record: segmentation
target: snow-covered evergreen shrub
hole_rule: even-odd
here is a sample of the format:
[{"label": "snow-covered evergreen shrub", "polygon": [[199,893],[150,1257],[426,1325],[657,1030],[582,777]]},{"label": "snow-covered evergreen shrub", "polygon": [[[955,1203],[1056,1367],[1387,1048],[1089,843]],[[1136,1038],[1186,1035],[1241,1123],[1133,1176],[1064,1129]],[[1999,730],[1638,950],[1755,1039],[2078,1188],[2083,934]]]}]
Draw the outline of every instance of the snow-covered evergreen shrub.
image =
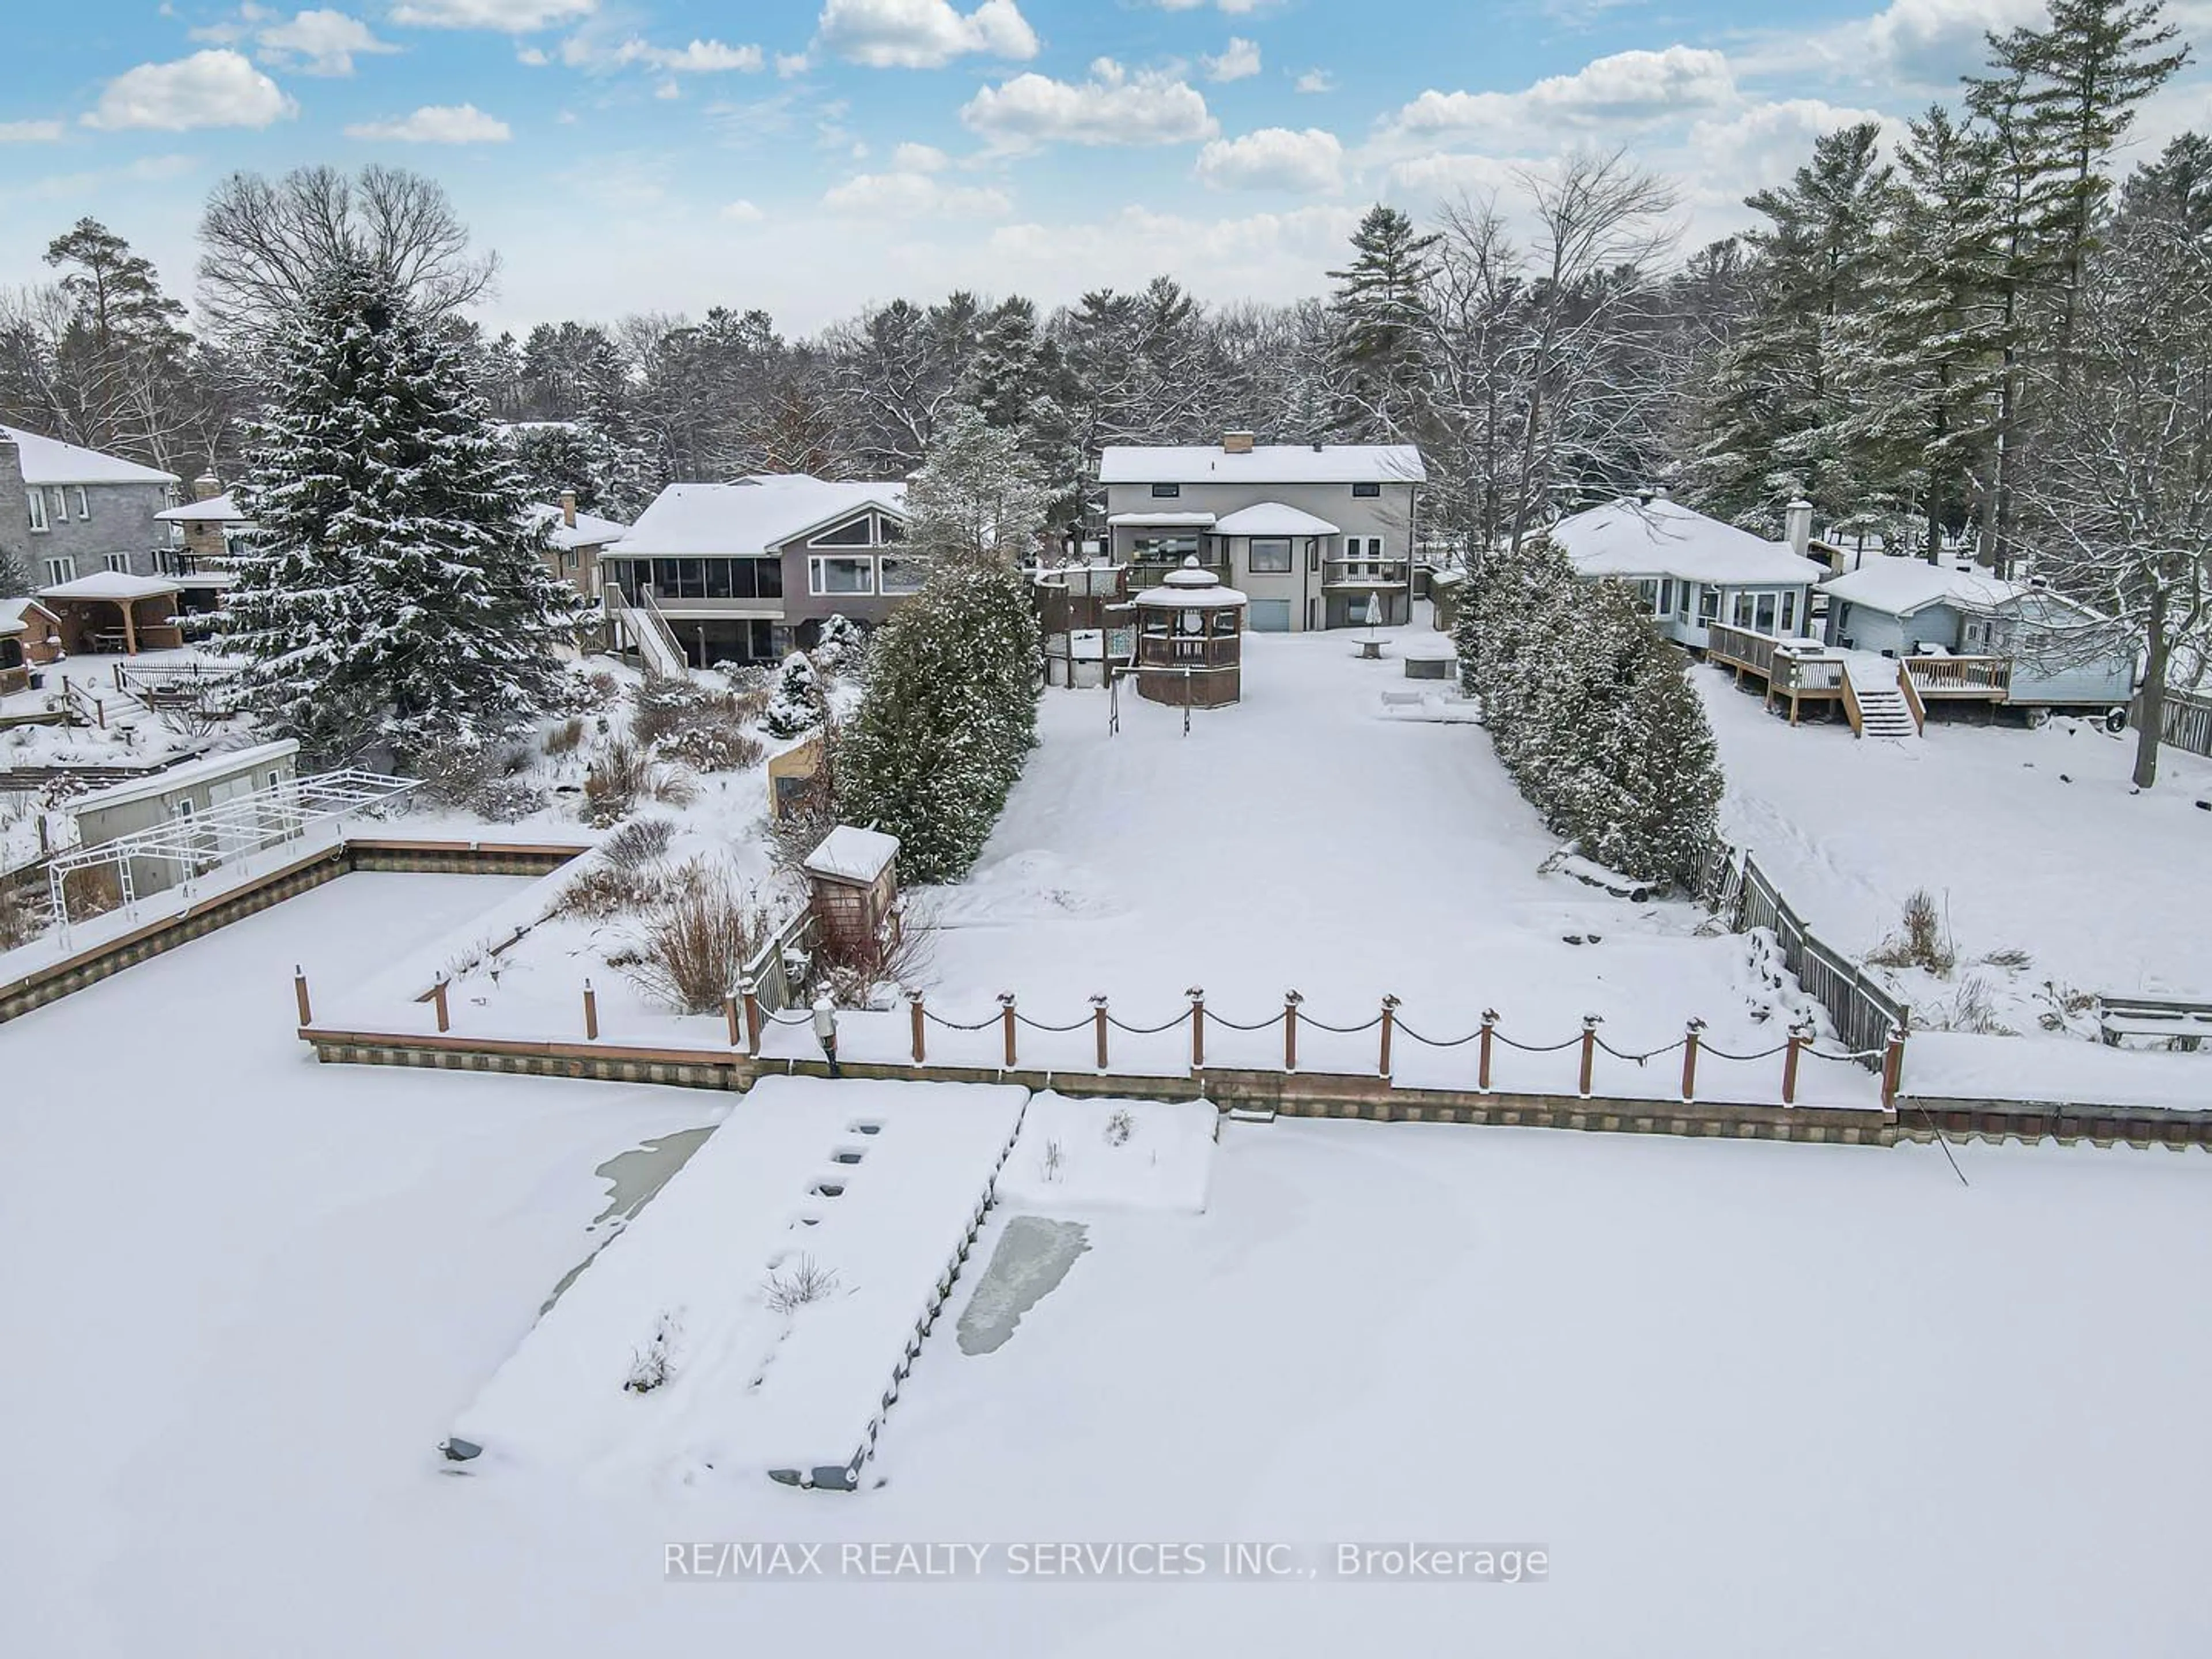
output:
[{"label": "snow-covered evergreen shrub", "polygon": [[438,744],[501,739],[561,700],[568,678],[557,653],[572,639],[575,594],[551,576],[542,558],[543,527],[527,525],[528,489],[471,383],[468,361],[445,330],[415,309],[400,283],[373,261],[341,258],[323,272],[280,349],[276,388],[265,417],[252,425],[237,501],[254,526],[232,543],[236,576],[222,616],[221,648],[248,659],[248,693],[276,730],[299,737],[313,758],[330,761],[380,748],[407,762]]},{"label": "snow-covered evergreen shrub", "polygon": [[855,714],[838,729],[836,745],[839,811],[843,821],[878,828],[901,839],[900,869],[909,882],[956,881],[977,857],[1033,745],[1042,664],[1036,618],[1024,577],[1011,565],[995,557],[949,554],[934,559],[923,588],[878,630],[872,645],[870,681]]},{"label": "snow-covered evergreen shrub", "polygon": [[836,678],[862,678],[868,641],[867,631],[853,620],[838,612],[823,621],[812,656],[817,667],[824,673]]},{"label": "snow-covered evergreen shrub", "polygon": [[787,739],[799,736],[822,724],[826,705],[826,695],[823,679],[814,663],[805,653],[794,651],[787,655],[777,671],[762,720],[763,729],[773,737]]},{"label": "snow-covered evergreen shrub", "polygon": [[1553,832],[1578,842],[1588,857],[1627,875],[1647,880],[1688,879],[1711,836],[1723,787],[1717,750],[1684,655],[1660,635],[1630,592],[1618,583],[1583,581],[1561,550],[1540,536],[1514,554],[1492,553],[1474,571],[1455,634],[1465,688],[1480,698],[1497,756]]}]

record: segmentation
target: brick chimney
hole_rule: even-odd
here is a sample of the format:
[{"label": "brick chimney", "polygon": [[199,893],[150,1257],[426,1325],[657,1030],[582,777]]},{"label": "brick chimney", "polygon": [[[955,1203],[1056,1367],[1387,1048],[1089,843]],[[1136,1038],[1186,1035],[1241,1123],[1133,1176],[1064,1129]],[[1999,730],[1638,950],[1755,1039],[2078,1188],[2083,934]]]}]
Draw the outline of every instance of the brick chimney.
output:
[{"label": "brick chimney", "polygon": [[571,529],[575,528],[577,517],[576,497],[573,491],[563,491],[560,497],[560,506],[563,526]]},{"label": "brick chimney", "polygon": [[1222,450],[1228,454],[1249,454],[1254,451],[1255,434],[1249,430],[1231,430],[1224,433],[1222,442]]},{"label": "brick chimney", "polygon": [[198,477],[192,483],[193,498],[197,502],[213,499],[222,494],[222,487],[218,477],[210,471]]}]

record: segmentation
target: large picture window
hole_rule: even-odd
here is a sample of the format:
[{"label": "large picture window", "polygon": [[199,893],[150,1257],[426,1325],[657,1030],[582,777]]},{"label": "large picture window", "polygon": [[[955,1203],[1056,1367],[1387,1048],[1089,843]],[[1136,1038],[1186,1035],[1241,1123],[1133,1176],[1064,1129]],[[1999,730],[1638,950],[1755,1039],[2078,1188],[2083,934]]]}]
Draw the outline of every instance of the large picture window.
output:
[{"label": "large picture window", "polygon": [[1152,562],[1179,561],[1183,557],[1196,555],[1199,550],[1199,537],[1195,534],[1140,536],[1133,538],[1132,556],[1137,561]]},{"label": "large picture window", "polygon": [[809,559],[811,592],[817,596],[864,595],[874,592],[874,561],[865,558],[846,558],[817,556]]},{"label": "large picture window", "polygon": [[921,562],[910,559],[885,557],[879,563],[879,592],[887,596],[911,594],[921,591],[925,573]]},{"label": "large picture window", "polygon": [[1254,538],[1249,543],[1249,562],[1250,570],[1256,574],[1288,574],[1291,568],[1291,541],[1286,538]]}]

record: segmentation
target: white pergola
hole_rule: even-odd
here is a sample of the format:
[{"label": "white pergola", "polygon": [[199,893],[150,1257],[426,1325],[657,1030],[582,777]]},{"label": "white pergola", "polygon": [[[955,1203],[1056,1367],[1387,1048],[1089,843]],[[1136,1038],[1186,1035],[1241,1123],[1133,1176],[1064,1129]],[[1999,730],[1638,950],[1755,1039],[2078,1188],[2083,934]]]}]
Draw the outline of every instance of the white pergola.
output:
[{"label": "white pergola", "polygon": [[56,921],[68,927],[67,883],[79,871],[112,866],[125,906],[137,900],[135,867],[141,860],[167,863],[179,871],[179,885],[212,869],[302,836],[313,827],[387,803],[418,787],[419,781],[350,769],[301,777],[235,798],[112,840],[57,854],[49,864],[50,890]]}]

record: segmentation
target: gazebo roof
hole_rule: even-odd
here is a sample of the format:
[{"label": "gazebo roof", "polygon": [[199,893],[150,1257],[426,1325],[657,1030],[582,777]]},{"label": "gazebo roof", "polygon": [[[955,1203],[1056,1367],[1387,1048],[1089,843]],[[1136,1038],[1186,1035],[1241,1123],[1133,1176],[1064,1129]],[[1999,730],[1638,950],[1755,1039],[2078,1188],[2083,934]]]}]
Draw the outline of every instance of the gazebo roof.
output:
[{"label": "gazebo roof", "polygon": [[43,602],[77,600],[124,603],[179,592],[179,584],[173,580],[137,575],[117,571],[95,572],[65,582],[41,589],[38,596]]}]

